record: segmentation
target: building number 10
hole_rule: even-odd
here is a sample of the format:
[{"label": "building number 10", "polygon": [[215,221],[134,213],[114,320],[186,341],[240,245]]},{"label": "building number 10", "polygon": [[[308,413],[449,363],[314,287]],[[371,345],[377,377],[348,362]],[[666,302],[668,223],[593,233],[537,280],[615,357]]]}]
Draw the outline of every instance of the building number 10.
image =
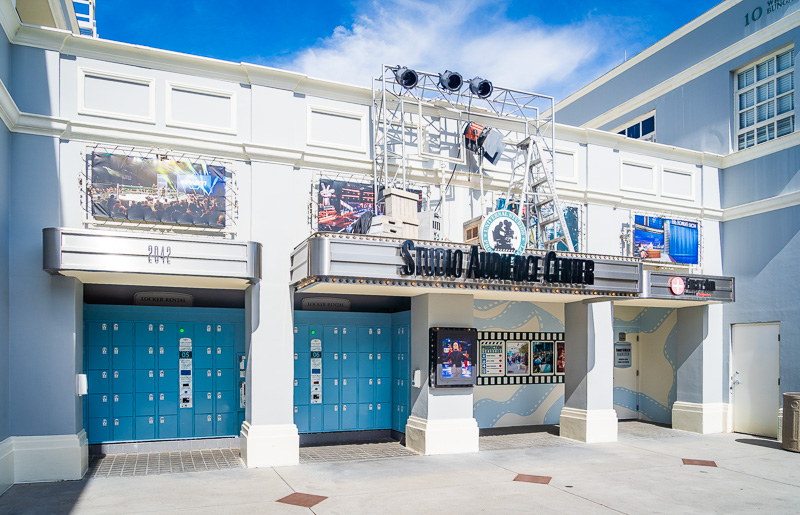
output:
[{"label": "building number 10", "polygon": [[745,26],[748,26],[751,20],[754,22],[758,20],[759,20],[763,13],[763,9],[760,7],[756,7],[752,12],[745,15],[746,21]]},{"label": "building number 10", "polygon": [[148,263],[152,263],[157,264],[159,263],[170,264],[171,251],[171,247],[169,246],[148,245]]}]

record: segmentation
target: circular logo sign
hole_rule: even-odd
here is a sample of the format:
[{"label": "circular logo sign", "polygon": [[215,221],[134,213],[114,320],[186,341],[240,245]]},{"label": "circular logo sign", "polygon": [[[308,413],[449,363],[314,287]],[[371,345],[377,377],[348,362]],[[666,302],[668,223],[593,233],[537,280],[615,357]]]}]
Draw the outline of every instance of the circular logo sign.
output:
[{"label": "circular logo sign", "polygon": [[682,295],[685,290],[685,282],[683,278],[679,277],[672,277],[669,281],[669,287],[671,292],[675,295]]},{"label": "circular logo sign", "polygon": [[527,243],[527,230],[520,217],[508,210],[500,210],[492,213],[483,219],[480,230],[480,239],[483,249],[488,252],[492,252],[521,255],[524,251]]}]

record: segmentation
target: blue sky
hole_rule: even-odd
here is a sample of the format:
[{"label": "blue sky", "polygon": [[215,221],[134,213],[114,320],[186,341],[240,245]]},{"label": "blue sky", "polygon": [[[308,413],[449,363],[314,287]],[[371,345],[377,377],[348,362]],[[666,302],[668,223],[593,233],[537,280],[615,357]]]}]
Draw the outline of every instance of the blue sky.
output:
[{"label": "blue sky", "polygon": [[101,38],[238,62],[248,62],[297,71],[313,76],[370,87],[370,78],[379,74],[382,64],[399,64],[431,72],[453,69],[469,77],[480,75],[500,86],[552,95],[559,100],[639,52],[718,4],[720,0],[697,0],[693,2],[624,0],[602,2],[578,0],[549,2],[510,0],[483,2],[472,0],[421,1],[417,0],[357,1],[254,2],[166,1],[139,0],[135,3],[119,0],[99,0],[96,13],[98,31]]}]

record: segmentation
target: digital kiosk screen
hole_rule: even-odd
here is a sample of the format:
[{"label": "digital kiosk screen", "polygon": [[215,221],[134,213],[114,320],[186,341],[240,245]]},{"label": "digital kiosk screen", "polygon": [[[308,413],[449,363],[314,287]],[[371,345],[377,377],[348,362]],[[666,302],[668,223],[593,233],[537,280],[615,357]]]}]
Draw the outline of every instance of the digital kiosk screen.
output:
[{"label": "digital kiosk screen", "polygon": [[474,386],[476,374],[477,336],[477,329],[470,328],[430,328],[432,385],[436,387],[453,387]]}]

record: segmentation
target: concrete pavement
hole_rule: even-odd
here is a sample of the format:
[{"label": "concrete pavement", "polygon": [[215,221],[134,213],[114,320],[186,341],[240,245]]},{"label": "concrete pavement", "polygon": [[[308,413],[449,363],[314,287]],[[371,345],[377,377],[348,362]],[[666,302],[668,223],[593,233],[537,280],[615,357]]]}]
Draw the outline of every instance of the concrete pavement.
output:
[{"label": "concrete pavement", "polygon": [[[588,445],[545,434],[482,437],[482,452],[462,455],[397,457],[377,460],[328,462],[264,469],[238,469],[130,477],[88,478],[81,481],[44,484],[16,485],[0,497],[0,513],[70,513],[91,514],[124,513],[300,513],[335,514],[370,513],[515,513],[541,511],[552,513],[750,513],[757,511],[773,513],[800,513],[800,454],[786,452],[773,440],[739,434],[698,435],[640,423],[621,423],[618,443]],[[296,492],[328,497],[309,509],[275,502]],[[552,477],[548,485],[514,481],[518,474]],[[715,461],[716,467],[683,464],[683,458]]]}]

